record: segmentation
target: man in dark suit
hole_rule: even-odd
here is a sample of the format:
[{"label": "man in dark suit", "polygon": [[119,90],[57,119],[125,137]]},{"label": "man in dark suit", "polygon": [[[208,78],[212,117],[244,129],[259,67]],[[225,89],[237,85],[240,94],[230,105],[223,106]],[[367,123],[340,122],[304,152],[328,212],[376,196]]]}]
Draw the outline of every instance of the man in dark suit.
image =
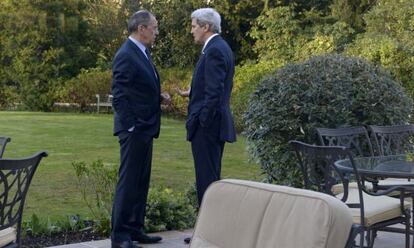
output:
[{"label": "man in dark suit", "polygon": [[152,45],[158,32],[158,24],[154,15],[144,9],[133,14],[128,23],[128,31],[130,35],[123,45],[118,50],[114,58],[112,70],[113,74],[112,87],[114,115],[114,134],[119,138],[121,164],[119,170],[119,180],[116,187],[112,213],[112,232],[111,236],[112,248],[125,248],[138,247],[132,242],[147,243],[153,243],[161,241],[161,237],[146,235],[143,230],[151,167],[153,139],[158,137],[160,129],[160,104],[162,97],[169,101],[169,95],[160,95],[160,82],[158,72],[153,64],[148,50]]},{"label": "man in dark suit", "polygon": [[194,71],[192,79],[189,104],[188,109],[188,118],[186,123],[187,133],[187,140],[191,141],[192,151],[195,165],[196,179],[196,185],[199,205],[200,205],[205,191],[211,183],[220,179],[221,169],[221,161],[225,142],[232,142],[236,141],[236,134],[235,130],[229,102],[233,83],[234,69],[234,57],[231,49],[226,42],[219,34],[221,30],[220,24],[221,20],[220,16],[213,8],[204,8],[194,11],[191,16],[192,22],[191,32],[196,43],[203,45],[202,51]]}]

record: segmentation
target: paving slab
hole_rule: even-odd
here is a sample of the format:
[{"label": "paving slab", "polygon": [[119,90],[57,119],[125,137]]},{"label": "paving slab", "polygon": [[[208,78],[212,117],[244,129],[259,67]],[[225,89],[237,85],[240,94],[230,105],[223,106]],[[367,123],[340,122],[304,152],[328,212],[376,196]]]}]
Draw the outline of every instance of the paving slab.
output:
[{"label": "paving slab", "polygon": [[[163,237],[162,242],[155,244],[140,244],[141,247],[146,248],[188,248],[189,246],[184,243],[183,239],[192,235],[193,229],[181,231],[170,231],[155,233],[151,235],[158,235]],[[375,239],[374,248],[405,248],[405,239],[403,234],[384,232],[378,232],[377,238]],[[54,246],[54,248],[110,248],[111,244],[110,239],[105,239],[107,240],[94,241],[58,246]]]},{"label": "paving slab", "polygon": [[[153,235],[157,235],[163,237],[162,242],[154,244],[140,244],[138,245],[144,248],[187,248],[190,246],[184,243],[184,238],[191,236],[193,231],[191,228],[187,230],[179,231],[170,231],[155,233],[150,234]],[[93,241],[74,244],[63,245],[59,246],[53,246],[53,248],[110,248],[111,244],[110,239],[104,239],[106,240]]]}]

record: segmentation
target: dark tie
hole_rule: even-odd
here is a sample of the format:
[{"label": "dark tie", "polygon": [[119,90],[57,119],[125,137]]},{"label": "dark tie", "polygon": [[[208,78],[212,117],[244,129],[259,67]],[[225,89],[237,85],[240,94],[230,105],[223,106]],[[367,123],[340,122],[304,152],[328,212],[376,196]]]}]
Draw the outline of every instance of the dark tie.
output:
[{"label": "dark tie", "polygon": [[152,65],[152,59],[150,53],[148,49],[145,49],[145,52],[148,59],[151,63]]},{"label": "dark tie", "polygon": [[150,63],[156,77],[158,78],[157,75],[154,65],[152,61],[152,59],[150,53],[148,49],[145,49],[145,52]]}]

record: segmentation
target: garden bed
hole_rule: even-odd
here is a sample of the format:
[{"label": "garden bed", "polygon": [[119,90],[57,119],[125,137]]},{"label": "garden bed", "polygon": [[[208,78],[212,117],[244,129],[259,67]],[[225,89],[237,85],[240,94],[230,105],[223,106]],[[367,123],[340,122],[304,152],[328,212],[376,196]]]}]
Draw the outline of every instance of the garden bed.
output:
[{"label": "garden bed", "polygon": [[108,239],[109,237],[102,236],[95,233],[91,230],[77,231],[70,231],[50,234],[50,235],[45,234],[38,236],[34,236],[27,234],[22,240],[22,247],[31,248],[36,248],[54,246],[91,241],[97,240]]}]

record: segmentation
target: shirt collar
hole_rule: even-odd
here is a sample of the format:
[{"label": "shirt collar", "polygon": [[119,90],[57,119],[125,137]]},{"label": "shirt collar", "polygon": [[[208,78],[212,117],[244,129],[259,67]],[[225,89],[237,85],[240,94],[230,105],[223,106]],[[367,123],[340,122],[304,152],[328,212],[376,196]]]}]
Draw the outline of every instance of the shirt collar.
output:
[{"label": "shirt collar", "polygon": [[202,52],[204,55],[204,50],[209,42],[210,42],[212,38],[218,35],[216,32],[215,34],[211,35],[206,41],[204,44],[203,49],[202,47]]},{"label": "shirt collar", "polygon": [[142,52],[147,58],[148,58],[145,51],[147,48],[139,41],[135,39],[131,36],[129,36],[128,39],[132,41]]}]

